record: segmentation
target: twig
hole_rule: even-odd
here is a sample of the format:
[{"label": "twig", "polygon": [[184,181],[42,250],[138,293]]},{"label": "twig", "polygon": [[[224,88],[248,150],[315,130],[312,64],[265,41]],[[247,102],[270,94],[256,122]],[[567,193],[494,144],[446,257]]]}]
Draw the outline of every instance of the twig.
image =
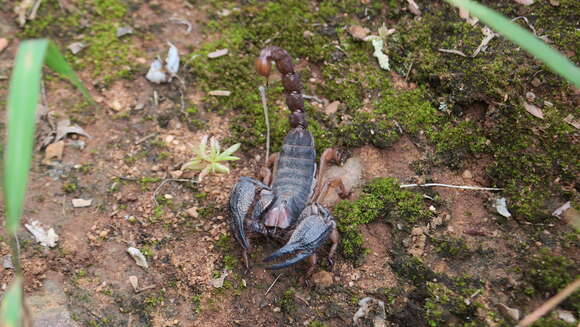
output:
[{"label": "twig", "polygon": [[270,291],[277,281],[283,274],[284,273],[280,273],[273,282],[267,290],[264,295],[266,296]]},{"label": "twig", "polygon": [[535,36],[538,36],[535,28],[529,23],[528,19],[524,16],[519,16],[517,17],[512,19],[512,22],[514,22],[519,19],[523,19],[528,26],[532,31]]},{"label": "twig", "polygon": [[166,183],[171,181],[180,182],[186,182],[197,183],[195,180],[191,179],[164,179],[158,186],[155,190],[152,196],[152,200],[154,201],[156,205],[159,205],[156,199],[157,195],[157,194],[160,190]]},{"label": "twig", "polygon": [[308,100],[312,100],[319,103],[324,103],[324,100],[319,98],[319,97],[312,95],[305,95],[304,93],[303,98]]},{"label": "twig", "polygon": [[270,127],[269,122],[268,111],[266,95],[266,90],[264,86],[260,86],[259,91],[261,98],[264,112],[266,127],[267,136],[266,137],[266,155],[264,159],[265,159],[265,165],[267,165],[268,160],[269,156],[270,140]]},{"label": "twig", "polygon": [[295,297],[302,301],[303,302],[308,306],[310,306],[309,302],[305,299],[300,296],[301,295],[295,294]]},{"label": "twig", "polygon": [[569,296],[577,290],[580,286],[580,277],[573,282],[562,290],[557,294],[548,300],[533,312],[529,314],[520,321],[516,327],[526,327],[531,325],[538,319],[543,316],[550,311]]},{"label": "twig", "polygon": [[135,291],[137,293],[138,293],[151,289],[155,288],[156,286],[155,284],[151,284],[153,285],[146,286]]},{"label": "twig", "polygon": [[406,74],[405,75],[405,80],[406,82],[408,78],[414,63],[414,61],[412,61],[410,65]]},{"label": "twig", "polygon": [[153,133],[152,133],[141,138],[135,142],[135,145],[138,145],[153,137],[155,137],[157,134],[157,132]]},{"label": "twig", "polygon": [[422,187],[436,187],[434,186],[453,188],[459,189],[476,190],[498,191],[502,190],[502,188],[479,187],[475,186],[470,186],[454,185],[435,183],[428,183],[424,184],[404,184],[400,185],[400,188]]},{"label": "twig", "polygon": [[469,57],[466,54],[461,51],[457,50],[449,49],[445,49],[439,48],[438,51],[446,53],[456,54],[465,57]]},{"label": "twig", "polygon": [[187,34],[189,34],[192,30],[192,24],[188,21],[184,19],[176,17],[172,17],[171,16],[170,21],[187,26],[186,33]]}]

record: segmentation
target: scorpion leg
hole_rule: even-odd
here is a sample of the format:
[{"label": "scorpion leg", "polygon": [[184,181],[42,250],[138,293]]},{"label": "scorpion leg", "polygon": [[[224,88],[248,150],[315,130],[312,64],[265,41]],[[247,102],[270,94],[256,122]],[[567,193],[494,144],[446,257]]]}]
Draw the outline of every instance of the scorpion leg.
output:
[{"label": "scorpion leg", "polygon": [[278,264],[275,264],[266,268],[271,270],[280,269],[290,266],[314,255],[317,249],[327,240],[332,231],[336,228],[336,224],[329,212],[319,204],[315,203],[304,209],[299,219],[299,223],[288,241],[283,247],[276,251],[268,257],[263,260],[266,262],[271,261],[284,255],[293,253],[297,253],[296,256]]},{"label": "scorpion leg", "polygon": [[[319,168],[317,174],[317,184],[314,189],[314,193],[312,197],[312,202],[317,202],[320,196],[325,194],[329,185],[326,185],[330,182],[324,180],[324,175],[328,168],[330,162],[339,163],[339,158],[338,151],[333,148],[328,148],[321,155]],[[342,181],[340,181],[340,185],[338,182],[333,182],[333,186],[337,187],[341,187],[341,191],[344,191],[344,185],[342,185]]]},{"label": "scorpion leg", "polygon": [[260,224],[260,218],[268,209],[275,199],[274,194],[268,186],[255,179],[242,176],[232,190],[229,201],[230,221],[230,226],[236,239],[243,248],[242,254],[246,268],[249,268],[248,252],[251,250],[250,245],[250,241],[247,232],[263,232],[264,227]]},{"label": "scorpion leg", "polygon": [[315,202],[320,202],[324,197],[327,193],[330,187],[337,188],[338,190],[338,196],[344,199],[348,197],[350,193],[346,191],[346,189],[341,178],[337,177],[325,181],[322,186],[318,193],[313,196],[312,201]]}]

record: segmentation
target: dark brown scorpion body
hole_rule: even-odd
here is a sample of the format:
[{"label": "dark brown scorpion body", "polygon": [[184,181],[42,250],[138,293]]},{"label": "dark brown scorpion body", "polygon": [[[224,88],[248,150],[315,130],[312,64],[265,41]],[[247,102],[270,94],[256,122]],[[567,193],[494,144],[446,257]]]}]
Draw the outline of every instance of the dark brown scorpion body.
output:
[{"label": "dark brown scorpion body", "polygon": [[[285,138],[280,153],[272,155],[267,162],[275,167],[273,175],[267,167],[261,173],[262,181],[242,176],[231,192],[229,206],[232,231],[243,249],[243,256],[246,268],[249,268],[248,253],[251,249],[249,236],[253,234],[260,234],[282,240],[288,240],[285,245],[263,261],[270,261],[287,254],[296,253],[295,257],[289,259],[284,262],[267,267],[267,269],[281,269],[308,258],[311,264],[307,277],[313,272],[316,259],[316,250],[329,239],[333,242],[328,258],[330,265],[338,243],[338,235],[335,222],[329,211],[317,202],[319,196],[329,185],[338,187],[344,196],[344,188],[340,180],[333,180],[324,185],[316,181],[317,170],[315,144],[311,133],[307,130],[301,84],[299,76],[294,70],[291,58],[285,50],[274,46],[268,46],[262,50],[256,62],[256,69],[262,76],[269,77],[271,70],[271,64],[273,60],[281,74],[287,105],[291,112],[289,119],[292,129]],[[322,153],[318,176],[321,176],[329,161],[338,159],[336,150],[328,149]]]}]

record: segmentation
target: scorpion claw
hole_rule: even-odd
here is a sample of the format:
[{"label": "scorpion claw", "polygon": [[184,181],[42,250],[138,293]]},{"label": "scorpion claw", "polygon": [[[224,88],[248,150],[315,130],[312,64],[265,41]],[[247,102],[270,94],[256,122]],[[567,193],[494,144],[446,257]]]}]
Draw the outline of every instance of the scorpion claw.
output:
[{"label": "scorpion claw", "polygon": [[296,252],[298,253],[296,256],[281,263],[267,267],[266,269],[279,269],[287,267],[297,263],[313,255],[318,248],[329,238],[329,235],[335,227],[335,222],[326,209],[317,203],[316,203],[304,209],[299,220],[300,221],[287,244],[263,260],[266,262],[271,261],[284,255]]},{"label": "scorpion claw", "polygon": [[275,197],[268,186],[252,178],[245,177],[241,177],[233,189],[230,195],[229,205],[230,217],[230,225],[235,237],[245,250],[249,250],[250,246],[248,238],[246,234],[246,228],[250,227],[250,231],[254,231],[255,221],[259,219],[262,214],[266,211],[273,201]]}]

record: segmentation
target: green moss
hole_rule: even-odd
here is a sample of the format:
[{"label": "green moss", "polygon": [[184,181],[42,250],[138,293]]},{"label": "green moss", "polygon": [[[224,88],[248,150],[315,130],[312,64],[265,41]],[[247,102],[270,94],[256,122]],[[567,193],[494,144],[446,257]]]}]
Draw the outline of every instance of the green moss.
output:
[{"label": "green moss", "polygon": [[[531,260],[529,270],[526,274],[528,280],[534,287],[538,291],[542,294],[553,295],[574,281],[579,272],[578,268],[571,259],[566,257],[552,254],[545,248],[540,251],[539,255],[534,256]],[[580,310],[580,291],[575,291],[564,303],[565,307],[575,310]]]},{"label": "green moss", "polygon": [[327,325],[319,321],[315,320],[316,321],[311,321],[308,325],[308,327],[327,327]]},{"label": "green moss", "polygon": [[396,258],[393,262],[389,263],[394,272],[400,277],[406,280],[409,280],[414,285],[418,287],[422,287],[427,281],[433,280],[436,276],[434,272],[429,268],[418,258],[413,256],[407,255],[399,255],[401,256],[396,256]]},{"label": "green moss", "polygon": [[471,303],[470,299],[457,294],[442,284],[431,282],[426,282],[427,288],[429,295],[424,304],[425,314],[425,318],[429,326],[433,327],[440,326],[460,326],[467,327],[484,326],[482,322],[477,322],[477,306]]},{"label": "green moss", "polygon": [[533,327],[574,327],[577,326],[573,323],[568,323],[559,319],[555,318],[541,318],[534,322],[534,324],[530,326]]},{"label": "green moss", "polygon": [[362,237],[358,231],[358,226],[362,224],[367,224],[372,222],[381,217],[387,220],[404,224],[427,220],[431,215],[430,211],[426,209],[421,196],[415,193],[401,189],[395,179],[391,178],[375,179],[363,188],[363,192],[357,200],[353,201],[343,201],[339,202],[333,211],[338,223],[338,228],[342,235],[341,248],[343,255],[351,260],[360,261],[365,253]]},{"label": "green moss", "polygon": [[278,305],[279,305],[283,312],[287,313],[291,313],[295,311],[296,310],[295,299],[296,290],[294,288],[290,288],[284,292],[282,296],[278,299],[277,304]]},{"label": "green moss", "polygon": [[457,239],[447,238],[441,239],[431,238],[431,240],[434,244],[436,253],[443,257],[450,258],[456,260],[465,260],[472,256],[472,251],[466,244],[463,239]]}]

